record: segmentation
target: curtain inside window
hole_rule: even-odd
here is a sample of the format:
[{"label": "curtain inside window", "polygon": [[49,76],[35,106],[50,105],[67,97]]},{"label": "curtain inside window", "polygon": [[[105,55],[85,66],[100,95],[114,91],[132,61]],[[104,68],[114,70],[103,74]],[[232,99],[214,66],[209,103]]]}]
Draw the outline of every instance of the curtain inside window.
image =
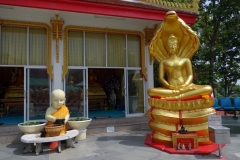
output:
[{"label": "curtain inside window", "polygon": [[[127,43],[126,41],[126,34],[110,34],[91,32],[85,32],[85,36],[83,37],[83,31],[69,31],[68,36],[68,61],[69,66],[84,66],[84,59],[85,61],[85,66],[112,67],[140,67],[140,57],[141,37],[138,35],[127,35]],[[83,43],[85,37],[85,47],[83,47]],[[85,50],[85,58],[84,55],[84,48]],[[128,52],[126,54],[126,47]],[[107,58],[107,64],[105,63]],[[105,44],[107,40],[107,45]]]},{"label": "curtain inside window", "polygon": [[84,60],[83,43],[83,32],[81,31],[69,31],[68,34],[68,65],[71,66],[84,66]]},{"label": "curtain inside window", "polygon": [[126,35],[114,34],[108,34],[107,37],[107,62],[108,67],[125,67],[126,65],[126,48],[125,41],[126,43],[125,36]]},{"label": "curtain inside window", "polygon": [[140,36],[132,35],[128,35],[127,38],[127,48],[128,52],[127,50],[128,60],[128,67],[140,67]]},{"label": "curtain inside window", "polygon": [[29,31],[29,64],[32,65],[46,65],[47,58],[47,33],[46,29],[38,28],[30,28]]},{"label": "curtain inside window", "polygon": [[27,28],[25,27],[18,27],[6,26],[2,26],[1,31],[1,64],[4,65],[26,65],[27,63]]},{"label": "curtain inside window", "polygon": [[105,34],[103,33],[96,33],[86,32],[85,35],[86,43],[85,47],[86,59],[86,66],[106,66],[106,51],[105,38]]}]

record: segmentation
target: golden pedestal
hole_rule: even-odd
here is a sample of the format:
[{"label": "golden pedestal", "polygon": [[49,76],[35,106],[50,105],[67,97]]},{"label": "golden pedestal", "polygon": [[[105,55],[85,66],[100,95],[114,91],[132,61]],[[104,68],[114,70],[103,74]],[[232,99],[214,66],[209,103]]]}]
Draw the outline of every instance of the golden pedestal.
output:
[{"label": "golden pedestal", "polygon": [[152,130],[152,138],[154,142],[158,142],[163,143],[172,144],[173,139],[172,138],[172,133],[175,133],[179,131],[182,125],[183,125],[188,132],[192,132],[198,135],[198,143],[207,144],[212,143],[209,141],[208,124],[208,116],[216,113],[212,107],[214,102],[214,98],[209,98],[208,104],[204,99],[200,99],[185,101],[171,101],[169,102],[161,99],[149,98],[149,105],[152,106],[148,113],[150,119],[149,126]]}]

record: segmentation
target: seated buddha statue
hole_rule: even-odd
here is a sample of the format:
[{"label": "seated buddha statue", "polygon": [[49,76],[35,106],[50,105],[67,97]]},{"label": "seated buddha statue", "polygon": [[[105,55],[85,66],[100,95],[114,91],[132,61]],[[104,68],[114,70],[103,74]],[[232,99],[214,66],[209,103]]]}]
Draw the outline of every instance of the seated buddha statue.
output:
[{"label": "seated buddha statue", "polygon": [[91,69],[89,70],[88,79],[88,95],[91,96],[106,96],[106,94],[103,89],[101,85],[96,81],[98,80],[96,75],[93,71],[93,69]]},{"label": "seated buddha statue", "polygon": [[[149,98],[148,103],[151,107],[148,112],[150,119],[149,126],[152,130],[151,137],[154,142],[158,143],[171,145],[177,141],[172,136],[172,134],[178,132],[183,125],[188,132],[192,132],[197,134],[197,139],[198,145],[213,144],[209,139],[208,124],[208,116],[216,113],[212,107],[214,103],[214,98],[210,96],[212,92],[212,87],[208,85],[198,85],[193,83],[193,73],[191,61],[192,57],[199,48],[200,44],[197,34],[177,15],[175,11],[168,11],[166,16],[160,27],[156,31],[149,45],[149,52],[152,57],[159,62],[159,67],[158,71],[159,75],[159,80],[164,87],[153,88],[149,88],[148,91]],[[185,128],[181,131],[185,133]]]},{"label": "seated buddha statue", "polygon": [[75,82],[74,84],[74,77],[72,76],[69,77],[68,86],[74,86]]},{"label": "seated buddha statue", "polygon": [[24,76],[21,69],[17,68],[16,68],[15,72],[12,72],[12,86],[11,84],[12,88],[14,85],[16,87],[23,86],[24,80]]},{"label": "seated buddha statue", "polygon": [[[177,56],[178,46],[178,39],[172,34],[168,37],[167,46],[167,50],[169,55],[170,56],[165,59],[162,60],[159,64],[159,79],[163,86],[164,87],[156,88],[150,88],[148,91],[149,96],[152,97],[157,97],[162,99],[171,100],[184,100],[194,98],[204,98],[204,96],[212,94],[212,90],[211,86],[207,85],[197,85],[193,83],[192,84],[193,78],[193,74],[191,62],[189,58],[184,58]],[[167,75],[167,79],[165,79],[165,75]]]},{"label": "seated buddha statue", "polygon": [[6,91],[4,97],[7,98],[20,98],[24,97],[24,77],[22,69],[18,68],[15,68],[15,69],[14,73],[12,70],[12,77],[11,84]]},{"label": "seated buddha statue", "polygon": [[93,69],[90,69],[88,77],[88,83],[92,83],[90,84],[95,83],[97,82],[97,77],[93,71]]}]

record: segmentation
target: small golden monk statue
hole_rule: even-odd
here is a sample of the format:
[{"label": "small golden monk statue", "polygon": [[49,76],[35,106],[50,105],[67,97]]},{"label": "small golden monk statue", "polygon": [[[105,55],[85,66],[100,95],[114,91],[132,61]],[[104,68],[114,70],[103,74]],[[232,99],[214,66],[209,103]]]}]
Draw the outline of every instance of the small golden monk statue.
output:
[{"label": "small golden monk statue", "polygon": [[191,61],[192,57],[198,49],[200,44],[197,34],[181,19],[178,16],[175,11],[169,11],[161,25],[156,32],[150,43],[149,48],[150,55],[159,62],[159,81],[162,83],[163,87],[155,88],[149,88],[148,93],[149,97],[148,102],[151,107],[148,112],[148,114],[151,119],[149,125],[152,130],[151,138],[154,142],[158,142],[164,144],[173,144],[172,134],[178,132],[183,124],[187,131],[195,134],[196,136],[198,145],[210,144],[213,142],[209,141],[208,124],[208,115],[215,114],[215,110],[212,108],[214,101],[213,97],[211,97],[212,89],[210,85],[198,85],[193,83],[193,73]]}]

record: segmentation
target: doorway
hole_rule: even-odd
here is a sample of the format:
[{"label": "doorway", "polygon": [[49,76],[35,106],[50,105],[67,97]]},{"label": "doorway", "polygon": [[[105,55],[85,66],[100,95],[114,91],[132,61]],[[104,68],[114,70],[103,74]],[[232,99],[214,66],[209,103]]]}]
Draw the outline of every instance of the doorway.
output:
[{"label": "doorway", "polygon": [[7,125],[10,124],[16,124],[24,122],[24,121],[45,119],[45,113],[46,109],[49,105],[49,97],[50,81],[47,72],[46,67],[5,67],[1,67],[0,74],[5,76],[0,81],[0,122]]},{"label": "doorway", "polygon": [[[123,87],[124,83],[122,81],[124,73],[124,69],[117,69],[95,68],[73,68],[69,67],[69,71],[67,75],[65,80],[66,104],[69,109],[71,117],[78,117],[101,118],[106,118],[125,117],[125,109],[124,94],[122,94],[124,91]],[[111,90],[113,96],[111,96],[110,91],[111,88],[116,81],[117,87]],[[108,83],[107,82],[111,82],[112,84]],[[110,96],[112,97],[110,100]]]}]

